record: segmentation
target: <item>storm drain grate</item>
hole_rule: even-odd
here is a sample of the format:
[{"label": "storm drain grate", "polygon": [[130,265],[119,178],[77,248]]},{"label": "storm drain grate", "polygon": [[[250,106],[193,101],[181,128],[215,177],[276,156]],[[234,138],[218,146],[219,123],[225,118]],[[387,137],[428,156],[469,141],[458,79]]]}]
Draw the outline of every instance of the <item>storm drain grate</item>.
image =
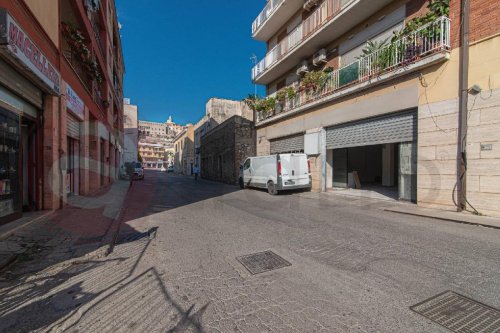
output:
[{"label": "storm drain grate", "polygon": [[291,263],[271,251],[262,252],[238,257],[236,259],[253,275],[277,269],[285,267],[291,266]]},{"label": "storm drain grate", "polygon": [[454,332],[466,333],[477,332],[487,333],[494,332],[500,332],[500,310],[491,307],[451,291],[446,291],[409,308],[419,314]]}]

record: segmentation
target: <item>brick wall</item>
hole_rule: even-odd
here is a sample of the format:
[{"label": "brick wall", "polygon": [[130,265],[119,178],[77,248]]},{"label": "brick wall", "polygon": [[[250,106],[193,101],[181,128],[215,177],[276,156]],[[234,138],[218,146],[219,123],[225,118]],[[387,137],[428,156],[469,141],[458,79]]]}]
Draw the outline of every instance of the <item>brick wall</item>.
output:
[{"label": "brick wall", "polygon": [[411,0],[407,2],[406,7],[406,20],[408,21],[416,17],[421,16],[427,13],[428,12],[428,8],[427,7],[429,3],[429,0]]},{"label": "brick wall", "polygon": [[[498,0],[470,0],[470,33],[469,38],[471,43],[473,43],[498,34],[500,33],[500,8]],[[450,18],[452,21],[452,47],[455,48],[459,46],[460,38],[460,21],[461,1],[459,0],[450,0]]]}]

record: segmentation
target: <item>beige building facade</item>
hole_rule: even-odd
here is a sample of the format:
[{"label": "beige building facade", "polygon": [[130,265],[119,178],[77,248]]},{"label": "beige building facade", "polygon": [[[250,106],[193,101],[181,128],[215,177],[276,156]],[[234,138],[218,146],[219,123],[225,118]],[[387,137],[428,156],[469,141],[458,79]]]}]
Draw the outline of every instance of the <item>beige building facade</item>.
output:
[{"label": "beige building facade", "polygon": [[206,104],[205,114],[194,126],[194,135],[195,163],[196,165],[201,166],[201,159],[200,155],[201,139],[204,135],[230,118],[234,116],[238,116],[253,121],[253,111],[247,106],[245,102],[225,99],[217,98],[211,98]]},{"label": "beige building facade", "polygon": [[192,175],[195,164],[194,151],[194,126],[191,124],[187,124],[184,130],[175,137],[174,142],[174,169],[176,173],[187,175]]},{"label": "beige building facade", "polygon": [[138,106],[131,104],[130,99],[124,99],[124,145],[123,160],[123,164],[127,163],[138,162],[138,144],[139,140],[138,117]]},{"label": "beige building facade", "polygon": [[[362,187],[388,193],[395,198],[414,202],[423,207],[457,210],[457,186],[462,175],[466,180],[465,195],[468,202],[466,209],[488,215],[500,215],[500,156],[500,28],[487,24],[500,18],[500,10],[490,1],[471,1],[470,16],[470,41],[468,79],[466,140],[464,144],[466,151],[467,171],[460,169],[459,135],[460,29],[460,1],[451,0],[444,14],[429,6],[429,1],[380,1],[344,0],[304,1],[283,0],[274,2],[275,7],[261,14],[253,25],[253,38],[268,43],[267,55],[253,68],[252,77],[255,83],[265,85],[268,95],[265,103],[258,105],[257,134],[257,155],[290,152],[306,152],[310,157],[313,176],[313,190],[324,191],[331,189],[352,187],[358,177]],[[425,24],[414,26],[415,17],[424,18]]]}]

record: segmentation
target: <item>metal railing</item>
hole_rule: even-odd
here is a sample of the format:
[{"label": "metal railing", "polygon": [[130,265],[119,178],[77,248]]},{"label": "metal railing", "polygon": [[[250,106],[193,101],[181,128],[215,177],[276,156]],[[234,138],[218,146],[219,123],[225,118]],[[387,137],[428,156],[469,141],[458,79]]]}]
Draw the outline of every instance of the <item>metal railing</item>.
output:
[{"label": "metal railing", "polygon": [[291,99],[287,98],[284,101],[278,102],[275,111],[265,115],[259,115],[261,120],[265,119],[282,112],[287,112],[337,91],[356,84],[367,82],[384,74],[399,69],[403,70],[408,66],[426,57],[445,50],[450,50],[451,46],[450,42],[450,32],[451,20],[446,17],[442,17],[434,21],[423,26],[414,32],[386,45],[372,53],[365,56],[360,57],[355,61],[336,70],[326,73],[321,83],[314,89],[303,89],[299,91],[295,97]]},{"label": "metal railing", "polygon": [[281,58],[292,50],[309,37],[314,32],[326,23],[338,15],[343,7],[352,0],[324,0],[312,14],[302,22],[281,41],[267,53],[265,58],[255,66],[252,72],[252,79],[256,79],[258,77]]},{"label": "metal railing", "polygon": [[[96,38],[97,44],[103,56],[106,57],[106,54],[104,50],[104,45],[101,38],[100,32],[101,30],[99,22],[97,21],[98,19],[97,17],[93,17],[91,20],[91,24],[93,29],[95,38]],[[97,16],[97,14],[93,14],[93,16]]]},{"label": "metal railing", "polygon": [[252,25],[252,34],[253,34],[264,24],[274,11],[284,0],[269,0],[264,8],[254,21]]}]

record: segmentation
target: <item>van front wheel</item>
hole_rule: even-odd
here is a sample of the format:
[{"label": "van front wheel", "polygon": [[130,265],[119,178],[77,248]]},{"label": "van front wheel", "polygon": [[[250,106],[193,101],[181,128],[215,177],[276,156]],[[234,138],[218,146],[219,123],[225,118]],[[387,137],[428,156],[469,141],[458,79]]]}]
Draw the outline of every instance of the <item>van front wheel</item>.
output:
[{"label": "van front wheel", "polygon": [[269,181],[268,184],[268,188],[267,186],[268,192],[268,193],[272,195],[277,195],[278,193],[278,189],[277,191],[276,186],[273,181]]}]

